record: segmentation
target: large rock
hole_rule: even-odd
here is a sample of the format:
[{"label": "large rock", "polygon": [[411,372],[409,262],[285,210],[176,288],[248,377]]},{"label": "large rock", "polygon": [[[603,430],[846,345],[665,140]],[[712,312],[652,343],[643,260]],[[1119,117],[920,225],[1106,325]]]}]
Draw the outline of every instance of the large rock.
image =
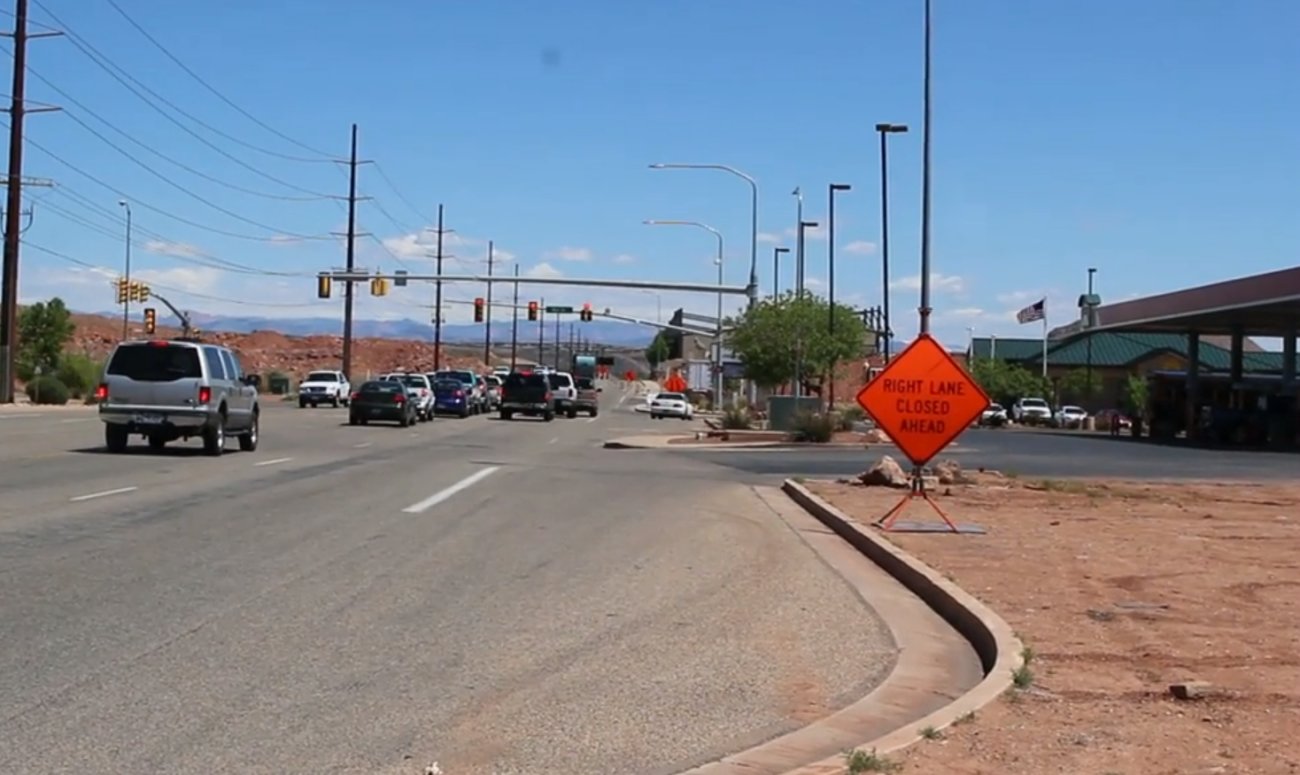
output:
[{"label": "large rock", "polygon": [[883,431],[877,428],[873,428],[864,433],[864,439],[866,444],[887,444],[891,443],[890,437]]},{"label": "large rock", "polygon": [[934,464],[933,469],[940,485],[969,484],[974,483],[975,479],[963,471],[959,463],[952,459],[947,459]]},{"label": "large rock", "polygon": [[898,488],[910,488],[911,481],[910,476],[894,458],[888,455],[884,455],[870,468],[859,476],[858,480],[864,485],[871,486],[884,486]]}]

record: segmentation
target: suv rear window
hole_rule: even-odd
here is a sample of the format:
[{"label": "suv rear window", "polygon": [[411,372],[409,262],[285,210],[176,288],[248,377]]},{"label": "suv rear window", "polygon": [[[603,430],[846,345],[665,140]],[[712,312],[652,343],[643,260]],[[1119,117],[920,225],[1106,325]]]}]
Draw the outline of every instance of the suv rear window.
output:
[{"label": "suv rear window", "polygon": [[203,374],[198,348],[185,345],[130,344],[118,346],[106,370],[107,374],[145,382],[166,382],[189,378],[201,378]]},{"label": "suv rear window", "polygon": [[568,375],[562,374],[551,374],[549,377],[550,385],[553,389],[566,388],[572,387],[572,380]]},{"label": "suv rear window", "polygon": [[384,380],[382,381],[371,381],[362,385],[359,392],[363,393],[380,394],[386,394],[403,392],[404,390],[402,383],[392,380]]},{"label": "suv rear window", "polygon": [[536,388],[549,389],[549,386],[545,377],[538,374],[530,374],[526,375],[517,373],[513,373],[506,378],[504,387],[508,389],[512,388],[517,389],[524,386]]},{"label": "suv rear window", "polygon": [[589,390],[594,388],[594,383],[592,379],[588,378],[578,378],[576,382],[576,388],[583,390]]}]

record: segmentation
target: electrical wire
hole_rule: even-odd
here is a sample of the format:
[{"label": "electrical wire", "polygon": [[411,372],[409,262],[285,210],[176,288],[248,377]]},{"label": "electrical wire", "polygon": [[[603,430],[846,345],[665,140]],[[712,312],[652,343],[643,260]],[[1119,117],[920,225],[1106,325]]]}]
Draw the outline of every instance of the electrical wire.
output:
[{"label": "electrical wire", "polygon": [[[196,292],[165,284],[149,281],[149,285],[164,290],[191,297],[218,302],[248,306],[284,308],[319,308],[325,305],[318,303],[305,303],[265,302],[236,299]],[[92,270],[105,275],[106,283],[111,282],[108,278],[116,275],[115,270],[103,267],[23,239],[22,244],[30,248],[54,257]]]},{"label": "electrical wire", "polygon": [[[149,144],[140,140],[97,113],[30,67],[27,72],[82,112],[94,118],[135,145],[189,173],[201,178],[238,192],[267,199],[294,202],[308,202],[321,201],[332,197],[322,195],[294,196],[269,193],[243,187],[218,178],[186,164],[158,150]],[[62,112],[88,131],[99,136],[97,132],[89,127],[72,112],[65,108]],[[8,53],[3,46],[0,46],[0,53]]]},{"label": "electrical wire", "polygon": [[125,88],[171,123],[211,149],[236,164],[268,180],[290,189],[320,197],[330,196],[300,186],[270,174],[226,151],[181,122],[142,93],[146,92],[175,112],[195,123],[231,141],[244,145],[242,141],[214,127],[193,115],[169,99],[155,91],[108,58],[72,30],[38,0],[32,0],[64,28],[66,38],[75,48]]},{"label": "electrical wire", "polygon": [[386,173],[381,165],[377,161],[371,163],[376,172],[389,188],[397,197],[421,222],[426,224],[433,223],[434,219],[430,218],[418,208],[406,197],[402,194],[400,190],[393,181]]},{"label": "electrical wire", "polygon": [[196,73],[152,35],[113,0],[105,1],[147,40],[190,77],[231,108],[263,129],[286,141],[321,158],[297,157],[265,149],[249,144],[245,146],[269,155],[292,161],[309,162],[330,162],[335,161],[331,155],[306,144],[278,130],[259,119],[229,98]]}]

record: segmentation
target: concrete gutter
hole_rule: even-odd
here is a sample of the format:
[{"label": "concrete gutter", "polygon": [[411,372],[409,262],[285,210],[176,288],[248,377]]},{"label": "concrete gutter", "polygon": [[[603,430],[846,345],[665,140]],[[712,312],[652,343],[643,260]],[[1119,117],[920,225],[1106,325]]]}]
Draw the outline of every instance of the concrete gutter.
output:
[{"label": "concrete gutter", "polygon": [[[734,450],[779,449],[794,451],[804,450],[811,451],[830,449],[867,449],[868,445],[864,443],[822,443],[777,441],[729,442],[707,443],[690,443],[670,444],[667,440],[675,438],[687,438],[682,436],[657,436],[645,435],[618,438],[604,442],[603,447],[607,449],[648,449],[681,451],[704,450],[714,451],[730,449]],[[877,446],[890,446],[882,444]]]},{"label": "concrete gutter", "polygon": [[[847,515],[793,480],[785,480],[782,489],[797,503],[922,600],[968,641],[979,656],[985,675],[983,680],[953,702],[917,720],[875,739],[864,741],[855,748],[887,754],[909,746],[920,740],[924,729],[942,730],[966,715],[985,707],[1012,687],[1012,673],[1023,665],[1022,644],[1006,621],[974,597],[919,560],[878,534],[858,525]],[[847,771],[842,754],[788,771],[784,775],[842,775]],[[965,540],[969,537],[955,536],[951,540]]]}]

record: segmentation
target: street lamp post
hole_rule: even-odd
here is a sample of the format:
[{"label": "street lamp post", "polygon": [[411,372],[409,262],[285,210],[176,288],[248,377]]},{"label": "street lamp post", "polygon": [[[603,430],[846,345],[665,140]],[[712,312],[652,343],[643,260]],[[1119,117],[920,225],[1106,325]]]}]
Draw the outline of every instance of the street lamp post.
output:
[{"label": "street lamp post", "polygon": [[[709,169],[723,171],[746,181],[751,188],[751,213],[750,268],[748,286],[748,308],[752,309],[757,302],[758,290],[757,250],[758,238],[758,215],[759,189],[754,177],[730,165],[711,163],[659,163],[649,165],[653,169]],[[751,379],[749,387],[749,401],[751,406],[757,402],[757,386]]]},{"label": "street lamp post", "polygon": [[[804,264],[803,243],[801,239],[796,239],[794,288],[797,298],[801,298],[803,290],[803,268]],[[797,199],[796,224],[797,233],[801,234],[800,226],[803,222],[803,197],[800,187],[796,187],[791,193]]]},{"label": "street lamp post", "polygon": [[[846,192],[851,190],[851,186],[847,184],[829,184],[828,189],[829,208],[828,217],[828,303],[829,310],[828,323],[828,332],[833,337],[835,330],[835,198],[836,192]],[[828,410],[834,406],[834,390],[837,362],[832,358],[829,377],[828,396]]]},{"label": "street lamp post", "polygon": [[[924,0],[923,39],[923,100],[922,155],[921,265],[919,319],[919,334],[926,335],[930,332],[931,302],[931,169],[932,101],[931,97],[932,65],[932,0]],[[1048,363],[1044,357],[1044,370]]]},{"label": "street lamp post", "polygon": [[891,355],[890,298],[890,280],[889,257],[888,156],[887,135],[897,133],[906,133],[908,129],[907,125],[884,123],[878,123],[875,128],[880,137],[881,218],[882,291],[883,299],[884,351],[886,363]]},{"label": "street lamp post", "polygon": [[[714,391],[714,409],[721,410],[723,400],[722,338],[723,316],[723,296],[720,291],[717,297],[717,308],[715,324],[714,363],[715,368]],[[720,288],[724,283],[724,238],[720,231],[702,222],[685,220],[645,220],[644,224],[654,226],[665,225],[688,226],[705,230],[714,235],[717,241],[717,252],[715,261],[718,271],[718,284]]]},{"label": "street lamp post", "polygon": [[[806,229],[818,227],[819,223],[800,219],[797,230],[796,263],[797,284],[796,301],[802,301],[804,294],[804,269],[805,237]],[[802,397],[803,359],[803,343],[800,337],[796,343],[796,368],[794,392],[796,398]],[[800,206],[802,203],[802,197],[800,197]]]},{"label": "street lamp post", "polygon": [[789,253],[789,249],[785,247],[777,247],[773,248],[773,286],[772,295],[773,301],[779,297],[779,263],[781,254]]},{"label": "street lamp post", "polygon": [[[1092,360],[1093,356],[1092,345],[1093,336],[1091,330],[1087,330],[1085,383],[1086,398],[1090,404],[1093,396],[1092,367]],[[1087,287],[1088,296],[1087,301],[1086,321],[1090,328],[1092,324],[1092,300],[1094,292],[1094,276],[1098,270],[1091,266],[1087,271],[1088,282]]]},{"label": "street lamp post", "polygon": [[[132,212],[129,202],[125,200],[119,200],[118,204],[125,210],[126,223],[125,244],[124,276],[129,289],[131,273]],[[123,303],[122,341],[129,339],[129,319],[130,299],[129,294]]]}]

